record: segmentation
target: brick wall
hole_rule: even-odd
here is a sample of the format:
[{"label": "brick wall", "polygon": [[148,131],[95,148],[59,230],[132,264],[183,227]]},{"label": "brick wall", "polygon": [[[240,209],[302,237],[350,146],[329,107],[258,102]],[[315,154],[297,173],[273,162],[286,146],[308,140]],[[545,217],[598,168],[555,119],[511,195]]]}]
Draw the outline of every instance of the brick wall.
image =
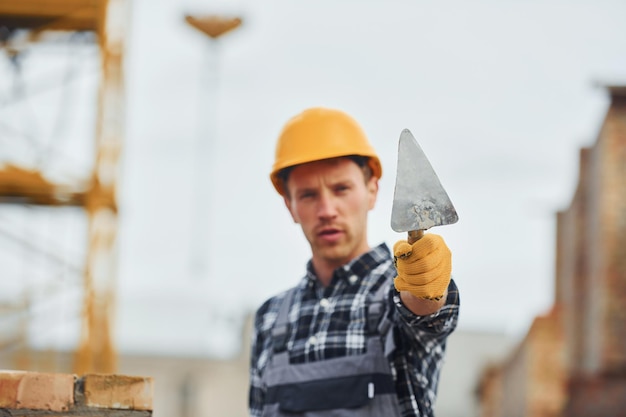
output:
[{"label": "brick wall", "polygon": [[[605,252],[595,251],[596,259],[592,264],[591,274],[602,278],[602,285],[590,299],[600,304],[597,316],[592,317],[592,327],[597,320],[603,322],[601,328],[604,333],[599,341],[599,346],[589,353],[599,356],[599,371],[606,374],[626,376],[626,162],[626,88],[613,93],[611,106],[601,133],[595,172],[598,177],[596,181],[601,185],[596,191],[602,194],[601,219],[597,233],[597,241],[603,240]],[[626,406],[626,396],[623,403]]]},{"label": "brick wall", "polygon": [[152,379],[148,378],[118,375],[108,375],[92,374],[79,377],[72,374],[31,372],[21,371],[0,371],[0,417],[18,416],[65,416],[116,417],[150,417],[152,413]]},{"label": "brick wall", "polygon": [[607,376],[588,376],[586,377],[579,377],[570,381],[569,388],[569,400],[566,408],[563,413],[563,416],[570,417],[622,417],[626,416],[626,378]]},{"label": "brick wall", "polygon": [[564,341],[561,311],[556,307],[548,315],[535,318],[527,337],[527,348],[529,355],[527,367],[526,388],[526,416],[543,417],[556,417],[560,416],[567,399],[567,385],[564,351]]},{"label": "brick wall", "polygon": [[[563,417],[626,416],[626,87],[610,88],[611,104],[595,145],[587,151],[587,170],[581,170],[581,183],[586,182],[586,189],[580,201],[574,200],[569,209],[570,213],[576,209],[576,204],[586,204],[588,214],[575,222],[564,222],[563,228],[577,228],[576,232],[584,236],[585,243],[582,250],[562,260],[562,264],[577,262],[575,257],[583,260],[585,267],[582,272],[586,285],[578,286],[566,276],[559,277],[563,292],[577,293],[576,298],[585,300],[581,313],[581,325],[570,324],[567,328],[575,344],[570,348],[579,353],[571,357],[571,370],[568,383],[569,393],[567,406],[563,413]],[[574,297],[567,300],[576,308]],[[570,323],[576,319],[572,316],[568,316]]]},{"label": "brick wall", "polygon": [[557,242],[557,288],[558,300],[564,304],[566,337],[568,341],[568,365],[573,377],[595,374],[626,374],[626,269],[626,88],[610,88],[611,103],[596,143],[591,147],[581,151],[580,169],[578,186],[569,208],[559,214]]}]

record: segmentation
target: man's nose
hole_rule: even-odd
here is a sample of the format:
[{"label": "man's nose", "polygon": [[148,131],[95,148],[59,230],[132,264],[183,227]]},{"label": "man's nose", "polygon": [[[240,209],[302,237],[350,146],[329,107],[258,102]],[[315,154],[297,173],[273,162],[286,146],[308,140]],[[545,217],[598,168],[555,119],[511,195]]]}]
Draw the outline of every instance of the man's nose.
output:
[{"label": "man's nose", "polygon": [[321,218],[331,218],[336,216],[337,212],[335,199],[333,198],[332,194],[328,193],[322,193],[318,201],[318,216]]}]

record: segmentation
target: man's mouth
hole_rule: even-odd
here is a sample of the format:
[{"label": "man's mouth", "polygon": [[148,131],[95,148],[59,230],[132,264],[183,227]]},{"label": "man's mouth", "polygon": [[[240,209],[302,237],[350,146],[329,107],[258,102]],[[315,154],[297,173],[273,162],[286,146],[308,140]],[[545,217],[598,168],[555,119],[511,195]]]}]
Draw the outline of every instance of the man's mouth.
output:
[{"label": "man's mouth", "polygon": [[340,229],[336,228],[324,228],[320,230],[317,233],[319,237],[326,239],[331,239],[336,238],[342,233]]}]

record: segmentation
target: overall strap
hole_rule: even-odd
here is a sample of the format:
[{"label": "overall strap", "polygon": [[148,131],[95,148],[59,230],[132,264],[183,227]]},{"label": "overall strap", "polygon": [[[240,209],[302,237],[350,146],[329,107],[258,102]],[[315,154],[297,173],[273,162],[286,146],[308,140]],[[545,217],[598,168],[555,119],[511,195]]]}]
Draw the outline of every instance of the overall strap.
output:
[{"label": "overall strap", "polygon": [[277,318],[272,330],[273,351],[276,353],[282,352],[286,350],[288,336],[289,324],[288,315],[297,287],[294,287],[287,291],[282,301],[277,314]]},{"label": "overall strap", "polygon": [[385,281],[371,297],[368,309],[368,330],[370,334],[379,334],[383,342],[385,356],[387,356],[395,350],[395,343],[393,335],[392,322],[389,317],[389,314],[385,314],[387,303],[387,298],[391,283]]}]

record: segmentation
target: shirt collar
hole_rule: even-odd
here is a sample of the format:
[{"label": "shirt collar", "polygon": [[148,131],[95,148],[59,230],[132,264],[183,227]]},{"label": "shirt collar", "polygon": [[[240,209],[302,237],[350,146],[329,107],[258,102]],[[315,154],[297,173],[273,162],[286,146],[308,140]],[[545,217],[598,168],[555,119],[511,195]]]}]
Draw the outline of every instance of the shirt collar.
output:
[{"label": "shirt collar", "polygon": [[[347,280],[351,284],[355,284],[361,281],[369,272],[383,261],[391,258],[391,253],[386,243],[382,243],[372,248],[367,252],[335,270],[333,276],[333,281],[337,279]],[[313,268],[312,260],[307,261],[305,281],[307,286],[311,287],[315,285],[317,281],[317,277]]]}]

